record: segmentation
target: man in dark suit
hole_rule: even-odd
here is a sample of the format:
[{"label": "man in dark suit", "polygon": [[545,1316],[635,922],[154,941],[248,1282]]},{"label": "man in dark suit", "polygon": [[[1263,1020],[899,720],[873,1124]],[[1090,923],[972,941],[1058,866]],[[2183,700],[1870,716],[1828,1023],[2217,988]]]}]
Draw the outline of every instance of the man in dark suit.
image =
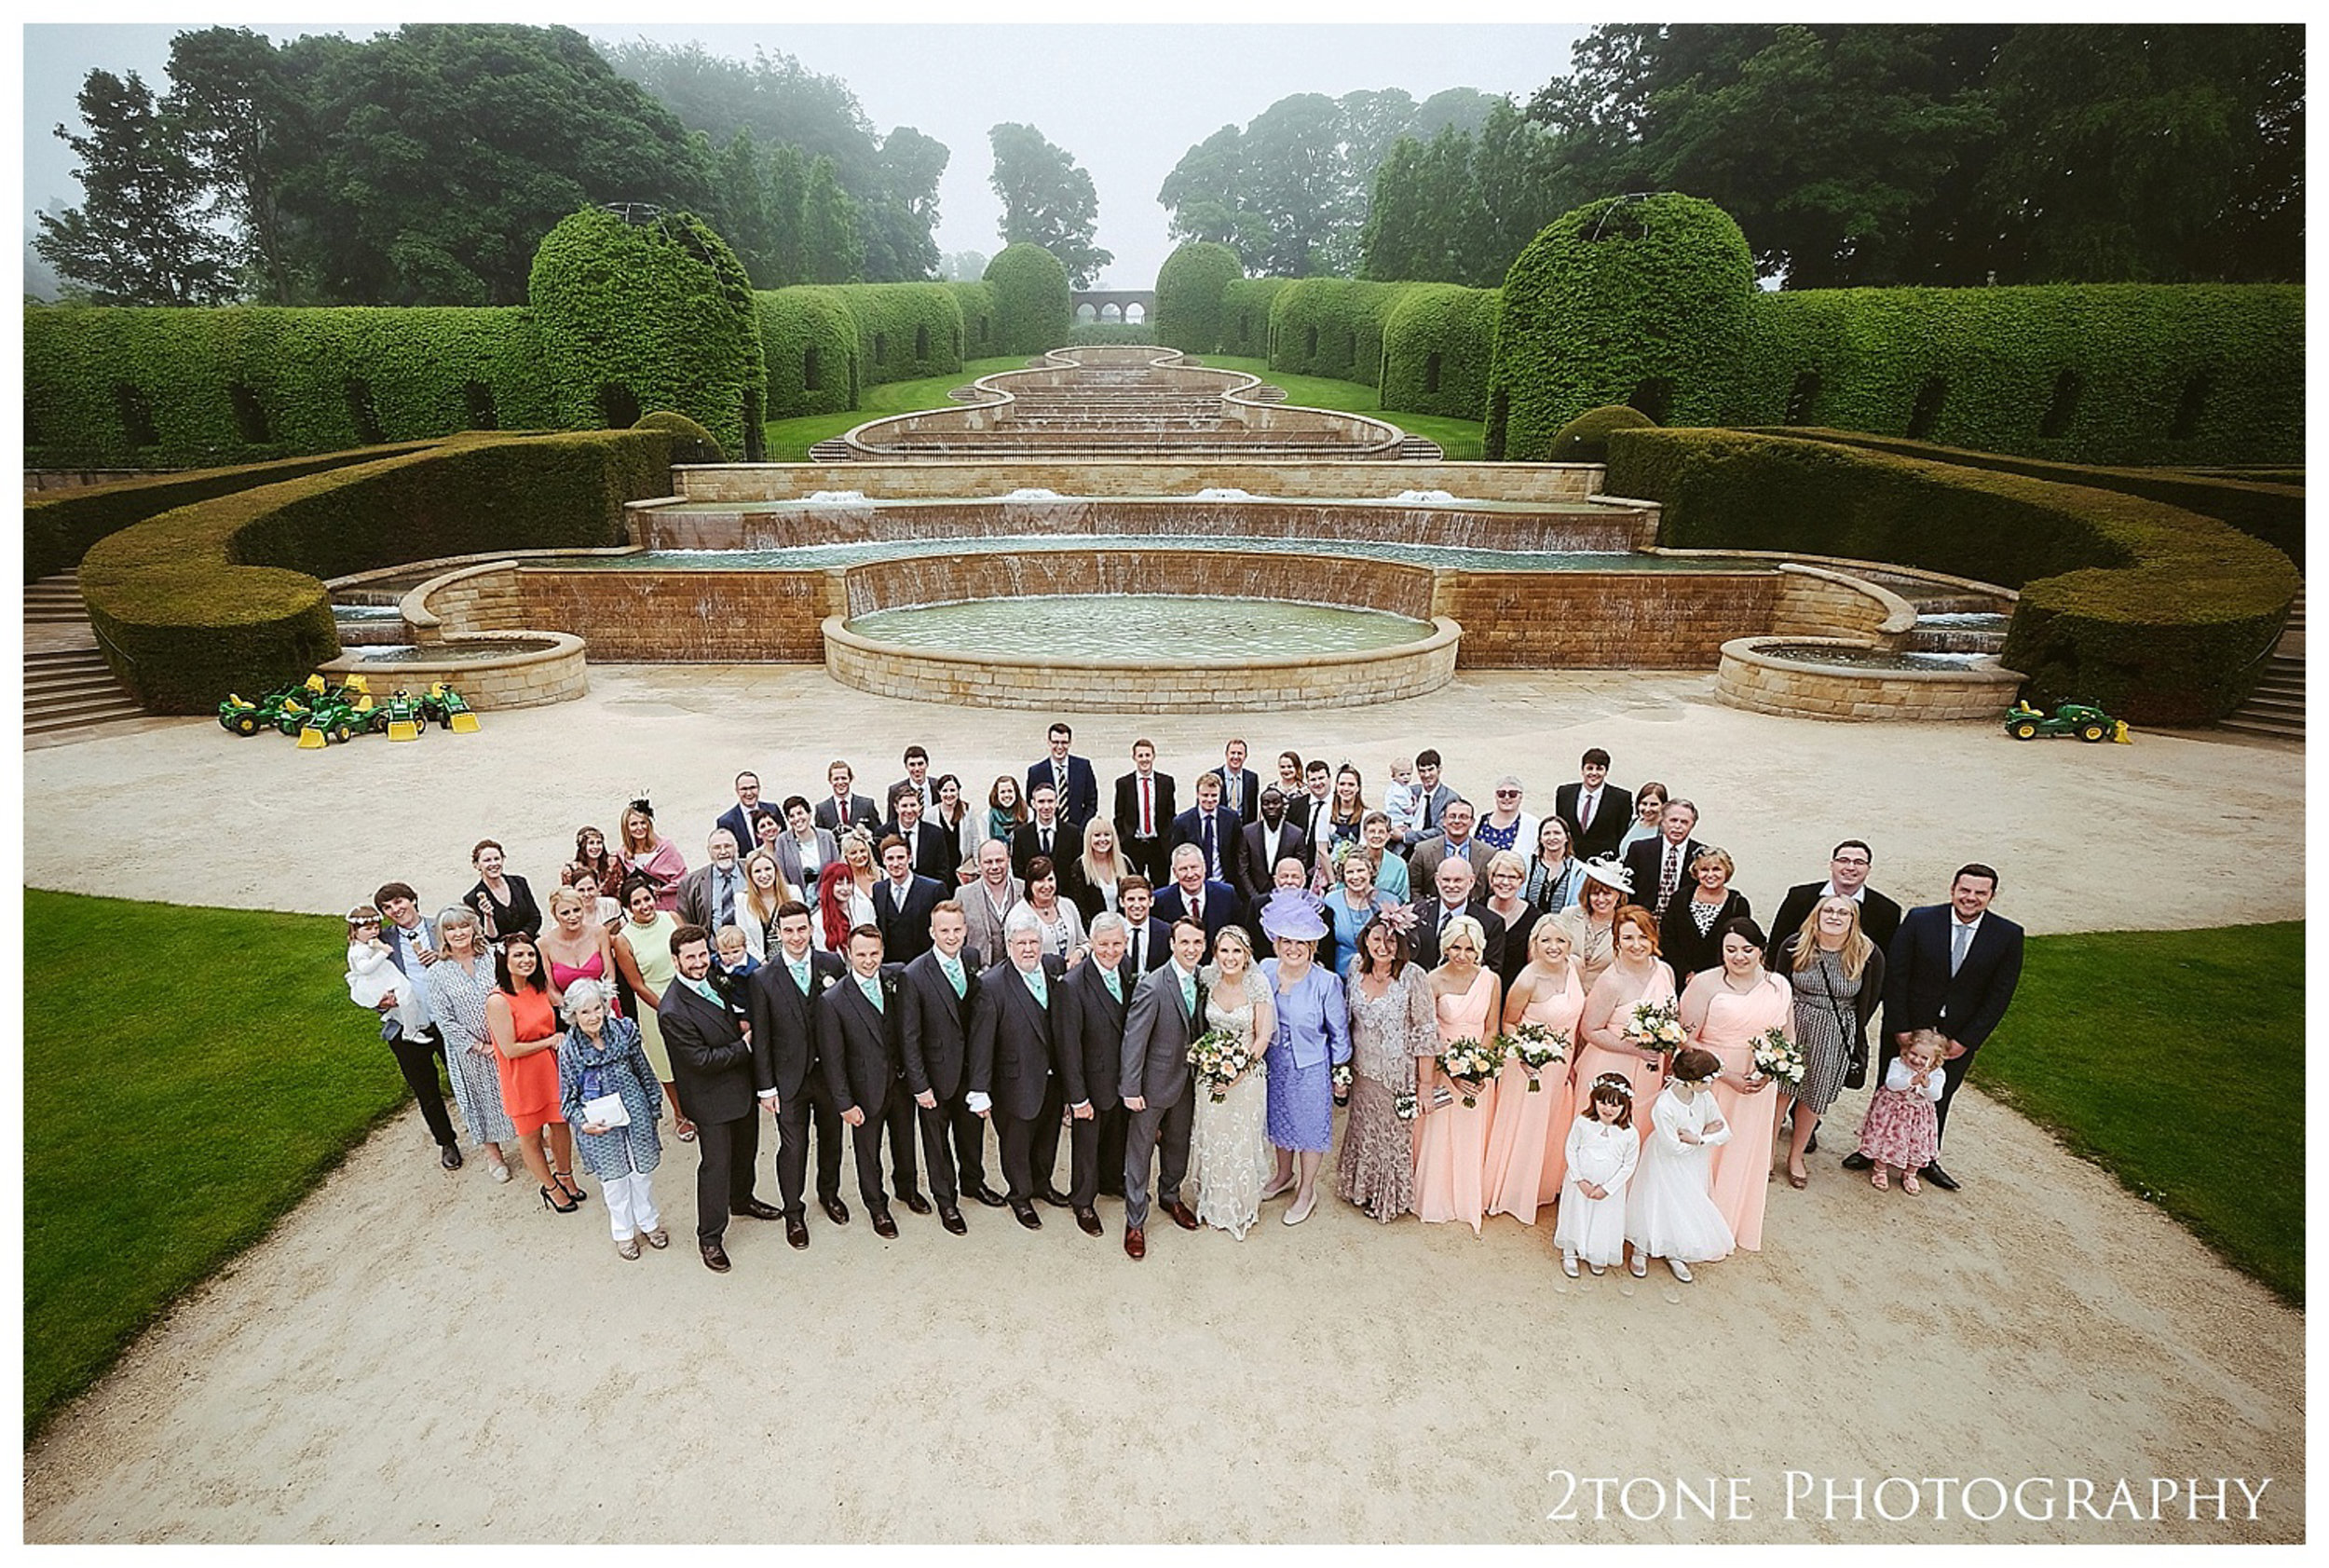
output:
[{"label": "man in dark suit", "polygon": [[1042,1228],[1034,1198],[1066,1207],[1069,1200],[1053,1186],[1062,1107],[1070,1105],[1079,1120],[1090,1117],[1091,1108],[1079,1084],[1069,1099],[1070,1077],[1082,1078],[1071,1005],[1064,989],[1065,961],[1043,951],[1041,925],[1031,909],[1015,909],[1005,923],[1005,959],[982,974],[970,1040],[970,1108],[995,1117],[1009,1204],[1018,1221],[1028,1230]]},{"label": "man in dark suit", "polygon": [[902,756],[907,777],[893,783],[883,796],[891,804],[892,823],[896,821],[896,800],[901,790],[911,790],[920,802],[926,815],[937,805],[937,792],[929,773],[930,764],[926,749],[918,743],[908,745]]},{"label": "man in dark suit", "polygon": [[1051,784],[1047,781],[1033,787],[1028,798],[1033,819],[1016,828],[1012,839],[1012,866],[1014,873],[1024,881],[1028,865],[1039,856],[1051,858],[1056,871],[1075,862],[1082,854],[1082,829],[1065,818]]},{"label": "man in dark suit", "polygon": [[741,854],[749,852],[757,843],[754,818],[766,808],[760,803],[760,784],[756,774],[747,770],[737,774],[734,783],[736,803],[723,812],[715,825],[715,829],[725,828],[730,832]]},{"label": "man in dark suit", "polygon": [[1410,904],[1417,920],[1411,934],[1414,961],[1428,972],[1440,962],[1439,932],[1457,915],[1468,915],[1480,922],[1487,942],[1479,961],[1484,969],[1499,970],[1504,959],[1507,925],[1482,898],[1476,896],[1477,879],[1469,861],[1458,855],[1442,859],[1435,877],[1436,893]]},{"label": "man in dark suit", "polygon": [[853,770],[846,761],[835,760],[828,768],[829,795],[816,804],[813,813],[814,825],[831,831],[838,837],[852,825],[862,826],[870,834],[878,831],[880,825],[880,812],[872,798],[852,793]]},{"label": "man in dark suit", "polygon": [[1443,827],[1442,817],[1447,806],[1460,798],[1458,792],[1441,778],[1442,760],[1436,749],[1426,748],[1417,753],[1415,759],[1415,824],[1402,834],[1402,842],[1410,849]]},{"label": "man in dark suit", "polygon": [[882,1179],[881,1149],[886,1132],[899,1201],[917,1215],[932,1212],[929,1201],[920,1193],[916,1162],[914,1105],[900,1083],[900,1058],[890,1016],[895,1006],[895,974],[884,971],[882,940],[877,927],[858,926],[849,939],[849,975],[824,991],[817,1005],[821,1060],[843,1122],[850,1125],[861,1193],[877,1235],[892,1240],[898,1234]]},{"label": "man in dark suit", "polygon": [[[1612,759],[1604,749],[1593,746],[1583,754],[1580,764],[1581,782],[1560,785],[1555,795],[1556,811],[1569,831],[1573,853],[1583,860],[1613,855],[1633,820],[1633,802],[1630,791],[1607,780]],[[1533,852],[1533,845],[1522,847],[1524,854]]]},{"label": "man in dark suit", "polygon": [[1135,977],[1161,966],[1170,959],[1171,926],[1152,915],[1154,893],[1145,878],[1125,878],[1119,887],[1120,907],[1126,924],[1128,972]]},{"label": "man in dark suit", "polygon": [[812,1129],[817,1142],[816,1189],[821,1207],[834,1224],[847,1225],[851,1215],[839,1193],[843,1124],[819,1057],[816,1002],[847,973],[841,957],[812,950],[812,929],[809,908],[797,900],[785,903],[778,912],[778,947],[746,984],[754,1049],[765,1084],[758,1095],[780,1130],[778,1170],[788,1242],[797,1249],[809,1245],[803,1202]]},{"label": "man in dark suit", "polygon": [[1247,745],[1243,738],[1233,738],[1225,744],[1223,765],[1211,770],[1212,774],[1223,781],[1222,805],[1240,818],[1241,823],[1250,823],[1256,816],[1261,784],[1256,774],[1246,767]]},{"label": "man in dark suit", "polygon": [[1183,845],[1192,845],[1201,851],[1209,879],[1238,885],[1241,846],[1238,819],[1220,805],[1220,782],[1210,773],[1200,776],[1196,787],[1196,805],[1173,818],[1168,851],[1175,852]]},{"label": "man in dark suit", "polygon": [[1655,918],[1662,918],[1677,889],[1688,888],[1690,862],[1703,846],[1693,836],[1698,814],[1694,803],[1683,798],[1669,799],[1661,820],[1658,837],[1636,842],[1627,850],[1624,864],[1630,873],[1634,891],[1631,902],[1647,908]]},{"label": "man in dark suit", "polygon": [[[1095,1205],[1100,1192],[1121,1196],[1126,1119],[1120,1101],[1123,1042],[1131,995],[1141,975],[1126,963],[1126,925],[1123,915],[1105,911],[1093,919],[1088,959],[1069,972],[1064,985],[1073,1004],[1082,1091],[1092,1106],[1093,1116],[1072,1123],[1070,1206],[1082,1229],[1091,1236],[1103,1234]],[[1070,1082],[1068,1092],[1076,1093],[1078,1082]]]},{"label": "man in dark suit", "polygon": [[[1914,907],[1904,915],[1887,955],[1883,1043],[1874,1081],[1878,1085],[1899,1050],[1917,1030],[1935,1029],[1943,1037],[1943,1090],[1936,1111],[1943,1136],[1949,1106],[1971,1067],[1975,1053],[2001,1020],[2017,986],[2023,963],[2023,928],[1987,910],[1999,881],[1995,868],[1977,863],[1961,866],[1953,880],[1949,904]],[[1922,1176],[1945,1190],[1956,1191],[1960,1183],[1935,1160],[1923,1167]],[[1843,1161],[1846,1168],[1865,1170],[1870,1163],[1857,1152]]]},{"label": "man in dark suit", "polygon": [[1120,844],[1134,868],[1154,880],[1165,876],[1169,845],[1165,836],[1177,814],[1174,779],[1154,770],[1155,749],[1153,743],[1140,738],[1130,748],[1135,770],[1116,779],[1112,817]]},{"label": "man in dark suit", "polygon": [[1266,900],[1272,888],[1275,866],[1283,859],[1292,858],[1309,866],[1309,842],[1301,828],[1287,819],[1285,794],[1273,784],[1262,789],[1259,798],[1259,816],[1242,827],[1236,885],[1250,904]]},{"label": "man in dark suit", "polygon": [[657,1012],[671,1062],[679,1111],[696,1125],[700,1163],[698,1179],[698,1241],[706,1267],[723,1274],[731,1268],[722,1240],[731,1213],[770,1220],[783,1218],[779,1209],[757,1199],[753,1191],[758,1139],[756,1102],[757,1066],[736,1013],[710,989],[710,935],[699,925],[680,925],[669,939],[677,974],[658,1002]]},{"label": "man in dark suit", "polygon": [[[438,938],[432,923],[420,915],[416,893],[406,883],[392,880],[376,890],[374,904],[382,918],[381,936],[391,961],[406,979],[378,1003],[383,1041],[387,1043],[440,1151],[443,1169],[459,1169],[465,1162],[445,1104],[439,1070],[444,1060],[441,1039],[433,1025],[423,1026],[408,1035],[392,1011],[407,994],[425,1000],[424,971],[435,961]],[[416,1016],[427,1017],[425,1003]]]},{"label": "man in dark suit", "polygon": [[932,911],[946,895],[946,886],[933,878],[914,874],[906,841],[892,836],[882,842],[881,860],[885,874],[876,884],[871,895],[877,924],[883,937],[885,957],[895,962],[908,962],[931,949],[932,940],[930,926]]},{"label": "man in dark suit", "polygon": [[1873,865],[1873,852],[1865,842],[1854,839],[1839,843],[1832,852],[1831,878],[1825,882],[1810,882],[1791,887],[1780,906],[1768,934],[1775,952],[1778,945],[1798,932],[1818,904],[1829,896],[1838,895],[1853,899],[1859,907],[1861,933],[1887,955],[1902,917],[1899,904],[1866,885]]},{"label": "man in dark suit", "polygon": [[1235,891],[1229,883],[1206,879],[1202,851],[1195,845],[1184,844],[1173,851],[1172,865],[1175,882],[1156,895],[1153,914],[1170,926],[1184,918],[1195,919],[1206,933],[1208,950],[1213,936],[1224,926],[1238,922],[1242,907]]},{"label": "man in dark suit", "polygon": [[1135,1261],[1144,1258],[1151,1168],[1158,1175],[1158,1204],[1182,1230],[1195,1231],[1198,1219],[1179,1195],[1186,1176],[1194,1109],[1192,1077],[1187,1055],[1190,1043],[1204,1032],[1202,993],[1195,975],[1210,938],[1194,921],[1181,921],[1173,929],[1171,962],[1142,976],[1127,1010],[1120,1067],[1119,1094],[1127,1115],[1124,1186],[1126,1207],[1124,1249]]},{"label": "man in dark suit", "polygon": [[937,905],[930,919],[932,948],[905,965],[897,989],[899,1043],[906,1088],[918,1109],[923,1153],[941,1221],[951,1234],[966,1234],[958,1198],[965,1193],[992,1207],[1006,1201],[984,1184],[984,1124],[967,1106],[969,1026],[976,1000],[978,953],[965,946],[967,924],[960,904],[948,899]]},{"label": "man in dark suit", "polygon": [[1028,767],[1025,788],[1031,803],[1038,783],[1050,783],[1056,793],[1060,817],[1080,828],[1098,814],[1098,796],[1096,775],[1088,759],[1071,754],[1072,729],[1065,723],[1054,723],[1048,730],[1049,757]]},{"label": "man in dark suit", "polygon": [[742,907],[748,888],[740,860],[738,843],[724,827],[713,830],[707,844],[708,862],[688,871],[680,879],[674,912],[682,923],[702,925],[715,935],[723,926],[735,923],[737,910]]},{"label": "man in dark suit", "polygon": [[1332,834],[1332,774],[1324,760],[1314,760],[1304,765],[1305,794],[1288,801],[1288,817],[1302,830],[1313,858],[1328,852]]},{"label": "man in dark suit", "polygon": [[956,885],[956,873],[960,857],[954,837],[926,818],[920,797],[908,785],[895,789],[892,798],[892,819],[885,827],[885,836],[895,836],[906,844],[913,871],[950,888]]}]

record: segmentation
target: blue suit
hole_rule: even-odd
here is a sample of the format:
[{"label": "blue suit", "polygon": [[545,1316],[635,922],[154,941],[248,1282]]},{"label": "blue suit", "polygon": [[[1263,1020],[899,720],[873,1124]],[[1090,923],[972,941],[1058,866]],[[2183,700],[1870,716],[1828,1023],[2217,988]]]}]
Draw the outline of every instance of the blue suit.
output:
[{"label": "blue suit", "polygon": [[[1067,790],[1058,802],[1058,812],[1062,818],[1081,828],[1098,814],[1099,799],[1096,775],[1089,759],[1071,754],[1067,759]],[[1056,784],[1052,759],[1047,757],[1028,768],[1026,777],[1027,793],[1030,796],[1038,784]]]},{"label": "blue suit", "polygon": [[[1207,879],[1203,885],[1203,907],[1201,922],[1205,930],[1209,950],[1212,940],[1223,926],[1238,922],[1242,906],[1238,893],[1229,883]],[[1168,927],[1178,922],[1187,912],[1186,901],[1178,884],[1171,884],[1154,896],[1151,918],[1162,921]]]}]

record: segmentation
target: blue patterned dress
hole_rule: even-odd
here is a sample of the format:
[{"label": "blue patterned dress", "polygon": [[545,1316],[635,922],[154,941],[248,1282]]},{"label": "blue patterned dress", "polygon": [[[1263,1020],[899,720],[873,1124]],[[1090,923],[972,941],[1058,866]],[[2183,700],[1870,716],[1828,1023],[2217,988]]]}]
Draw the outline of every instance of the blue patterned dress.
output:
[{"label": "blue patterned dress", "polygon": [[1352,1050],[1347,1006],[1342,982],[1327,968],[1314,962],[1305,977],[1289,991],[1278,988],[1278,960],[1269,959],[1260,965],[1276,1009],[1275,1035],[1267,1052],[1268,1084],[1267,1126],[1271,1142],[1279,1149],[1324,1153],[1333,1139],[1331,1066],[1349,1061]]},{"label": "blue patterned dress", "polygon": [[515,1125],[505,1109],[487,1015],[487,1002],[495,989],[495,970],[490,958],[479,959],[474,975],[448,957],[426,968],[429,1013],[442,1038],[455,1098],[473,1139],[496,1143],[516,1139]]},{"label": "blue patterned dress", "polygon": [[[557,1050],[561,1106],[585,1166],[603,1181],[652,1171],[660,1165],[661,1144],[655,1124],[663,1105],[660,1086],[641,1043],[640,1030],[631,1019],[609,1016],[594,1043],[578,1029],[570,1029]],[[628,1125],[594,1135],[583,1132],[585,1100],[619,1093],[630,1118]]]}]

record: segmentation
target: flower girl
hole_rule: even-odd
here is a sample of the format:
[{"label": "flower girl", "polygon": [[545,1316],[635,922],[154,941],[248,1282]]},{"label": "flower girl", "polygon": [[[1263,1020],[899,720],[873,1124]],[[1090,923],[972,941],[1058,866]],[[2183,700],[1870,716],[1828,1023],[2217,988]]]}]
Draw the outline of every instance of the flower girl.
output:
[{"label": "flower girl", "polygon": [[1917,1172],[1938,1158],[1938,1125],[1936,1106],[1943,1092],[1942,1037],[1930,1029],[1915,1032],[1888,1068],[1884,1084],[1873,1094],[1860,1131],[1859,1152],[1872,1162],[1871,1184],[1881,1191],[1888,1186],[1886,1166],[1900,1167],[1901,1190],[1914,1195],[1921,1191]]},{"label": "flower girl", "polygon": [[1640,1157],[1641,1142],[1631,1126],[1632,1084],[1622,1074],[1607,1073],[1592,1082],[1587,1110],[1576,1117],[1566,1139],[1566,1175],[1553,1239],[1561,1249],[1563,1274],[1577,1278],[1580,1255],[1600,1276],[1607,1265],[1623,1262],[1626,1238],[1626,1192]]},{"label": "flower girl", "polygon": [[1709,1195],[1709,1154],[1712,1148],[1730,1140],[1731,1133],[1707,1086],[1721,1070],[1721,1060],[1711,1052],[1693,1046],[1675,1053],[1668,1084],[1655,1102],[1651,1113],[1652,1131],[1628,1193],[1625,1236],[1635,1247],[1630,1270],[1637,1278],[1645,1275],[1647,1256],[1665,1257],[1677,1281],[1691,1283],[1690,1262],[1720,1260],[1734,1250],[1734,1235]]},{"label": "flower girl", "polygon": [[351,1002],[375,1011],[384,996],[394,990],[399,1001],[390,1011],[407,1038],[418,1033],[428,1025],[427,1014],[419,1000],[419,986],[406,983],[406,978],[390,955],[390,949],[381,939],[382,916],[375,907],[366,904],[351,909],[347,918],[349,930],[347,983]]}]

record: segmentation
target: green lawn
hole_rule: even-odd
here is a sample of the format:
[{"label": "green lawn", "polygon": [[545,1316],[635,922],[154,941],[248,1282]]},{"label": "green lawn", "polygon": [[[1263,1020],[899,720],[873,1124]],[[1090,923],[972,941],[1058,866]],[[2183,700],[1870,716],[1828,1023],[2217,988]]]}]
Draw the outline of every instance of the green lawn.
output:
[{"label": "green lawn", "polygon": [[[804,461],[812,443],[839,435],[867,420],[890,415],[950,405],[947,392],[981,375],[1025,365],[1022,356],[968,361],[961,371],[948,375],[884,384],[866,389],[863,408],[839,413],[799,416],[768,422],[764,429],[769,461]],[[1204,364],[1257,374],[1284,388],[1291,403],[1379,416],[1415,434],[1437,441],[1450,460],[1478,460],[1482,455],[1482,422],[1381,409],[1377,389],[1355,383],[1313,376],[1274,375],[1260,359],[1203,356]]]},{"label": "green lawn", "polygon": [[[258,1238],[378,1122],[410,1099],[375,1027],[346,998],[344,924],[335,919],[146,904],[27,890],[25,894],[24,1413],[27,1441],[42,1422],[102,1374],[135,1333],[178,1297]],[[434,1173],[415,1155],[414,1180]]]},{"label": "green lawn", "polygon": [[2304,923],[2284,922],[2190,932],[2105,933],[2031,938],[2015,1002],[1980,1056],[1976,1080],[2184,1222],[2225,1257],[2301,1307],[2305,1299]]}]

